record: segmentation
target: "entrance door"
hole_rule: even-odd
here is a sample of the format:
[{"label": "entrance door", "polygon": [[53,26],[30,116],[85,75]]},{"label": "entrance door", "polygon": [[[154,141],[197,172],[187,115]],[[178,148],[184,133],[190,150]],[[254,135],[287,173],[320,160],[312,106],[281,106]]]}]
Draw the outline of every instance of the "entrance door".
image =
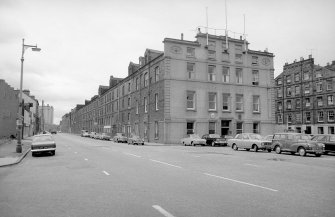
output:
[{"label": "entrance door", "polygon": [[221,120],[221,136],[229,135],[230,122],[232,121],[228,120]]}]

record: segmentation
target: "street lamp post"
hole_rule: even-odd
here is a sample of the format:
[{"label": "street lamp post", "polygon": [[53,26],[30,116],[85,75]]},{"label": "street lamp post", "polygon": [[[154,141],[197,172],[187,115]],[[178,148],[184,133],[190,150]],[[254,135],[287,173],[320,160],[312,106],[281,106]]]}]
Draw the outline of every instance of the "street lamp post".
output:
[{"label": "street lamp post", "polygon": [[23,76],[23,70],[24,54],[25,50],[29,48],[32,48],[32,51],[40,51],[41,49],[36,46],[38,45],[28,45],[24,44],[24,39],[22,39],[22,49],[21,64],[21,68],[20,85],[19,100],[19,104],[18,121],[19,121],[18,126],[18,139],[17,143],[16,150],[17,153],[21,153],[22,151],[21,137],[23,137],[22,134],[23,125],[24,119],[23,121],[23,116],[21,113],[22,107],[24,106],[22,102],[22,94]]}]

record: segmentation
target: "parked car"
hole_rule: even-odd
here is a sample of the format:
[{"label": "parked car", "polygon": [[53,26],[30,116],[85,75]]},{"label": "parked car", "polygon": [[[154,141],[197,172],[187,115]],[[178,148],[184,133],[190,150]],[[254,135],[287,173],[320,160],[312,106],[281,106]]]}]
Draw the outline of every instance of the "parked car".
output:
[{"label": "parked car", "polygon": [[56,144],[51,134],[38,134],[33,137],[31,147],[32,156],[35,156],[35,154],[44,152],[48,152],[52,154],[53,155],[55,155],[56,148]]},{"label": "parked car", "polygon": [[107,134],[105,133],[103,133],[99,135],[99,139],[104,140],[109,140],[107,141],[111,140],[111,137]]},{"label": "parked car", "polygon": [[57,134],[57,131],[55,130],[51,130],[51,134]]},{"label": "parked car", "polygon": [[136,145],[144,145],[144,139],[143,139],[136,135],[133,134],[128,138],[127,142],[129,146],[131,144]]},{"label": "parked car", "polygon": [[319,134],[321,135],[316,135],[310,140],[323,143],[325,146],[324,150],[324,154],[328,154],[330,152],[335,153],[335,135],[331,134]]},{"label": "parked car", "polygon": [[250,133],[240,133],[242,134],[237,134],[234,139],[230,139],[229,142],[230,146],[235,150],[237,150],[240,148],[242,148],[248,151],[251,149],[252,149],[256,152],[259,150],[266,150],[269,152],[271,152],[271,141],[267,140],[264,140],[262,136],[258,134]]},{"label": "parked car", "polygon": [[84,132],[82,136],[85,137],[90,137],[90,134],[88,132]]},{"label": "parked car", "polygon": [[83,137],[87,137],[88,134],[88,138],[90,134],[89,134],[87,130],[81,130],[81,136]]},{"label": "parked car", "polygon": [[90,132],[89,136],[90,138],[94,138],[97,133],[95,132]]},{"label": "parked car", "polygon": [[226,139],[221,137],[220,135],[216,134],[206,134],[202,136],[203,137],[201,138],[206,140],[206,144],[208,145],[215,146],[227,146],[227,141]]},{"label": "parked car", "polygon": [[272,141],[272,145],[271,147],[278,155],[282,152],[289,152],[292,154],[299,153],[300,156],[306,156],[307,153],[314,154],[315,154],[316,157],[320,157],[321,155],[324,151],[324,144],[320,143],[316,141],[312,141],[310,136],[305,134],[297,133],[275,133]]},{"label": "parked car", "polygon": [[93,137],[95,139],[100,139],[101,134],[100,133],[96,133]]},{"label": "parked car", "polygon": [[115,133],[117,134],[113,137],[113,141],[119,143],[119,142],[126,143],[127,143],[128,138],[122,133]]},{"label": "parked car", "polygon": [[181,143],[186,146],[187,145],[195,146],[196,145],[206,145],[206,140],[201,138],[200,137],[199,135],[195,134],[189,134],[189,137],[188,137],[181,139]]}]

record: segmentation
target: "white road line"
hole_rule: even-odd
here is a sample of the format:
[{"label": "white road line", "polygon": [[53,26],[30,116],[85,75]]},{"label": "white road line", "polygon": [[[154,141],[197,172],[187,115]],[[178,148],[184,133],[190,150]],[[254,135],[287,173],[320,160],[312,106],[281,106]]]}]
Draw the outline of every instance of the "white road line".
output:
[{"label": "white road line", "polygon": [[260,166],[256,165],[247,163],[243,165],[251,166],[258,167]]},{"label": "white road line", "polygon": [[182,168],[182,167],[171,164],[164,162],[156,160],[151,159],[149,160],[155,162],[170,166],[178,168]]},{"label": "white road line", "polygon": [[253,184],[245,182],[232,179],[223,177],[221,176],[219,176],[207,173],[204,173],[205,175],[221,179],[232,181],[238,183],[247,185],[260,188],[268,190],[275,192],[278,192],[278,190],[265,187],[258,185]]},{"label": "white road line", "polygon": [[109,176],[110,174],[108,172],[104,171],[102,171],[105,175]]},{"label": "white road line", "polygon": [[141,158],[141,156],[129,153],[123,152],[125,155],[128,155],[136,157]]},{"label": "white road line", "polygon": [[174,216],[158,205],[153,205],[152,207],[158,211],[166,217],[174,217]]}]

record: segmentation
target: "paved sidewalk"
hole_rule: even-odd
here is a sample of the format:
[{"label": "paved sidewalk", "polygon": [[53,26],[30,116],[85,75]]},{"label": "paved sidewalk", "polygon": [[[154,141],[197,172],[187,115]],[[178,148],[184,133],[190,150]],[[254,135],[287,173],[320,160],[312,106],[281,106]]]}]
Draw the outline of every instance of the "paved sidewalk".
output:
[{"label": "paved sidewalk", "polygon": [[0,140],[0,167],[13,165],[18,163],[29,153],[30,149],[31,141],[31,137],[22,140],[22,153],[16,153],[16,149],[17,141],[16,139],[12,140],[8,139],[4,140]]}]

